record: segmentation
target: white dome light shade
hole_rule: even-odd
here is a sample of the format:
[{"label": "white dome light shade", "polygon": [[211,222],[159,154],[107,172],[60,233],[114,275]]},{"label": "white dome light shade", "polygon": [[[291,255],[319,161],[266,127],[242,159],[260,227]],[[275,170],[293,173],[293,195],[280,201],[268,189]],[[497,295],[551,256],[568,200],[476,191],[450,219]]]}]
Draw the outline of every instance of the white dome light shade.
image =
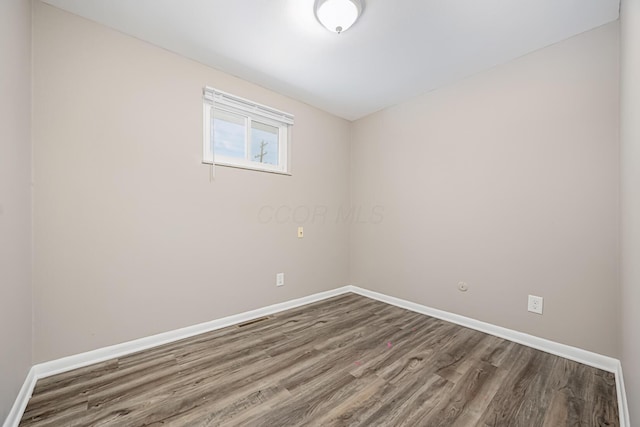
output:
[{"label": "white dome light shade", "polygon": [[338,33],[345,31],[351,27],[357,20],[361,12],[361,3],[357,0],[317,0],[315,8],[316,17],[322,25],[331,31]]}]

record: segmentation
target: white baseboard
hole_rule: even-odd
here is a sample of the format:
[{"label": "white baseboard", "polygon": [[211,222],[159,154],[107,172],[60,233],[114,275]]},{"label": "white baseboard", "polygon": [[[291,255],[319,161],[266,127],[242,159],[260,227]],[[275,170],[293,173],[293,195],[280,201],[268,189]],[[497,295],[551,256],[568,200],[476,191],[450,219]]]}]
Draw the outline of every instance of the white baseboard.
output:
[{"label": "white baseboard", "polygon": [[619,360],[613,358],[480,321],[354,286],[347,286],[328,291],[203,323],[123,343],[94,350],[35,365],[31,369],[9,414],[2,427],[17,427],[38,379],[65,372],[194,336],[315,302],[346,293],[352,292],[370,298],[476,330],[610,372],[615,373],[621,427],[629,427],[629,417],[621,365]]},{"label": "white baseboard", "polygon": [[618,400],[618,404],[620,423],[620,427],[629,427],[631,426],[626,392],[624,382],[623,375],[623,371],[622,364],[618,361],[618,367],[615,373],[616,383],[616,387]]},{"label": "white baseboard", "polygon": [[590,366],[615,374],[620,423],[620,427],[630,427],[629,416],[620,361],[617,359],[531,335],[491,324],[459,315],[440,310],[355,286],[350,286],[351,292],[383,302],[433,317],[476,330],[530,347]]},{"label": "white baseboard", "polygon": [[38,379],[112,359],[205,333],[273,314],[290,309],[326,299],[331,297],[350,292],[350,287],[347,286],[335,289],[245,312],[191,326],[170,331],[90,351],[35,365],[35,372]]},{"label": "white baseboard", "polygon": [[11,411],[2,427],[17,427],[32,394],[35,383],[39,379],[91,365],[190,337],[277,313],[346,293],[351,291],[349,286],[343,287],[280,303],[238,314],[195,325],[94,350],[38,364],[32,367],[26,380],[16,399]]},{"label": "white baseboard", "polygon": [[37,380],[33,366],[29,371],[25,380],[8,415],[3,424],[3,427],[13,427],[18,425],[26,408],[28,401],[31,396]]},{"label": "white baseboard", "polygon": [[616,372],[619,361],[613,358],[527,334],[466,317],[386,295],[384,294],[353,286],[351,292],[416,312],[440,319],[472,329],[502,338],[559,356],[613,373]]}]

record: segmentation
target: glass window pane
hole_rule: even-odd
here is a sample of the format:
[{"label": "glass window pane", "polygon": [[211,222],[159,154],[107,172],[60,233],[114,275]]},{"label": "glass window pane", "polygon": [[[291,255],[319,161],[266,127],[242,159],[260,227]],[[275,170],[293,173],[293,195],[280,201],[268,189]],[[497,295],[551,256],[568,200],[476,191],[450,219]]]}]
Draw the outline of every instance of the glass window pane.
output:
[{"label": "glass window pane", "polygon": [[251,142],[251,156],[250,160],[256,162],[274,165],[278,165],[279,153],[279,146],[278,141],[279,135],[279,131],[278,127],[273,126],[254,121],[252,121]]},{"label": "glass window pane", "polygon": [[220,110],[214,110],[213,128],[214,148],[216,156],[220,156],[236,158],[246,158],[246,118],[240,115]]}]

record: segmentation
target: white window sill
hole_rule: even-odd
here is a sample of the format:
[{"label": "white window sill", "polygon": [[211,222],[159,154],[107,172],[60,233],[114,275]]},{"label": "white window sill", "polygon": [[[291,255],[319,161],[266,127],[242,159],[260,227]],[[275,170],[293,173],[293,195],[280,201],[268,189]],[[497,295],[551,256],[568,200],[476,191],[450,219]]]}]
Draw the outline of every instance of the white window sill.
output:
[{"label": "white window sill", "polygon": [[[227,167],[232,168],[247,170],[261,172],[269,173],[288,176],[292,176],[292,173],[278,170],[274,169],[269,169],[257,167],[254,167],[246,165],[240,165],[228,163],[219,162],[215,162],[215,166]],[[212,165],[212,163],[208,162],[203,162],[203,164]]]}]

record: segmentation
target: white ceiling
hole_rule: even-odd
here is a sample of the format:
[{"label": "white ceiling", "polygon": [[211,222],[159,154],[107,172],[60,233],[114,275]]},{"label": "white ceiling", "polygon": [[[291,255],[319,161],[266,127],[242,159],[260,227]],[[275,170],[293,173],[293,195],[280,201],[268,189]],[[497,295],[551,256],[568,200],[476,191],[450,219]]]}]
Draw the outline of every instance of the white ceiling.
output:
[{"label": "white ceiling", "polygon": [[619,0],[365,0],[363,16],[351,29],[339,35],[327,31],[316,21],[313,11],[314,0],[43,0],[51,4],[203,63],[310,104],[350,120],[356,119],[442,85],[450,81],[504,62],[617,19],[619,11]]}]

